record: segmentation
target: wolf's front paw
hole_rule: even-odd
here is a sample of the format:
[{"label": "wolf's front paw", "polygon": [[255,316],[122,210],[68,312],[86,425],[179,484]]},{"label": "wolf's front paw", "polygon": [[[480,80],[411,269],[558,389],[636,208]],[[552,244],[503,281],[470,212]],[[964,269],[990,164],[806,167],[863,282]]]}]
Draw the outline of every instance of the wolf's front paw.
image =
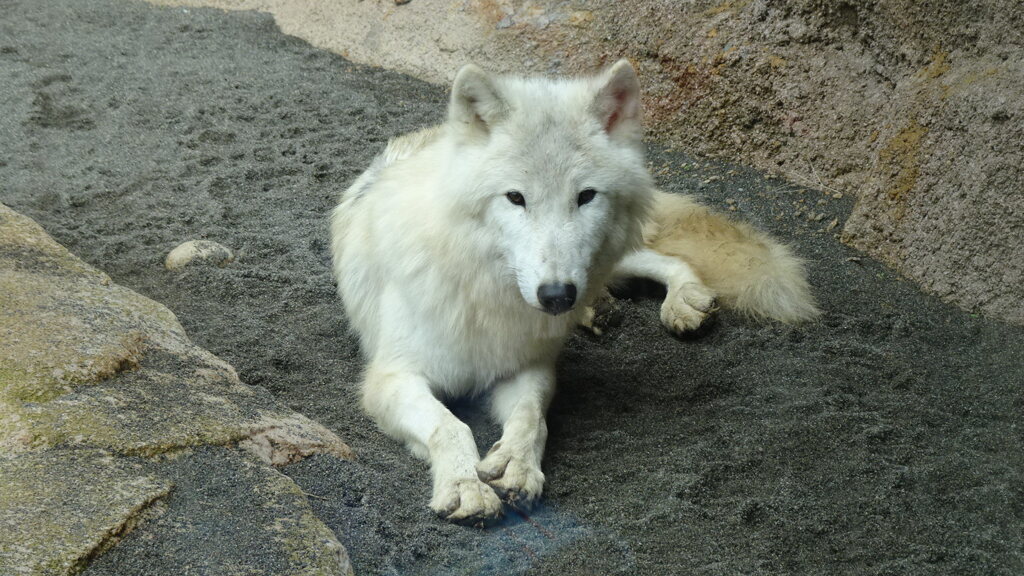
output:
[{"label": "wolf's front paw", "polygon": [[527,454],[517,455],[511,450],[503,448],[500,442],[495,445],[484,459],[476,465],[479,478],[489,484],[511,504],[516,506],[529,507],[541,496],[545,479],[536,458],[532,458]]},{"label": "wolf's front paw", "polygon": [[433,497],[430,506],[439,516],[452,522],[473,524],[499,517],[502,510],[502,503],[491,487],[475,478],[459,478],[450,480],[440,481],[435,484]]},{"label": "wolf's front paw", "polygon": [[622,306],[605,290],[595,301],[592,305],[585,308],[579,322],[579,326],[596,336],[601,336],[610,328],[619,327],[622,323],[623,317]]},{"label": "wolf's front paw", "polygon": [[702,284],[695,282],[686,282],[676,287],[670,288],[661,308],[661,319],[664,326],[673,333],[680,334],[693,331],[699,328],[716,309],[714,292]]}]

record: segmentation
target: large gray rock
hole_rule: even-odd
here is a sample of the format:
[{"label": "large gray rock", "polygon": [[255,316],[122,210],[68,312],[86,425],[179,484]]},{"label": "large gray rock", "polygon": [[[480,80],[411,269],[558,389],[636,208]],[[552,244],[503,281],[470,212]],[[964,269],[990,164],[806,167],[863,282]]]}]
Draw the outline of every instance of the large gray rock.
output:
[{"label": "large gray rock", "polygon": [[[154,0],[158,3],[272,11],[282,30],[359,62],[396,69],[435,82],[449,82],[460,65],[472,60],[501,71],[576,72],[625,56],[637,63],[644,81],[648,122],[656,136],[700,153],[742,161],[830,194],[856,194],[859,202],[842,235],[847,242],[880,257],[929,291],[963,307],[1019,323],[1024,321],[1024,152],[1020,145],[1024,138],[1024,12],[1014,0],[916,2],[912,0],[858,0],[836,3],[801,0],[770,2],[763,0],[674,2],[654,0],[569,3],[551,0],[532,2],[366,2],[354,0]],[[829,206],[806,212],[811,219],[830,212]]]},{"label": "large gray rock", "polygon": [[[263,534],[247,539],[265,555],[269,549],[282,558],[273,574],[345,574],[351,572],[345,552],[332,533],[313,515],[295,483],[269,468],[317,453],[350,459],[352,451],[328,429],[277,403],[268,392],[242,384],[231,366],[191,342],[169,309],[118,285],[62,248],[31,220],[0,204],[0,574],[72,574],[114,543],[142,519],[162,511],[153,505],[174,487],[168,467],[136,457],[192,458],[190,449],[209,445],[239,447],[247,454],[233,456],[238,472],[261,497],[228,501],[244,508],[213,512],[246,516],[254,509],[279,511],[261,523],[236,522],[235,529]],[[197,546],[213,546],[215,542],[203,539]],[[210,574],[234,573],[213,568]],[[222,488],[229,491],[234,482],[224,482]]]}]

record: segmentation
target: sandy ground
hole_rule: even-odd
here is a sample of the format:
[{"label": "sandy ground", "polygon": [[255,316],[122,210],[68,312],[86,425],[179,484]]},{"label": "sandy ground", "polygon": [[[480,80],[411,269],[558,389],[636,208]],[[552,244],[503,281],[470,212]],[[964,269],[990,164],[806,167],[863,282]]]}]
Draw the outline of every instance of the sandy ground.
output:
[{"label": "sandy ground", "polygon": [[[741,168],[700,163],[678,152],[652,148],[652,167],[666,190],[693,193],[787,239],[810,263],[811,279],[826,314],[820,322],[800,328],[750,323],[727,313],[700,339],[674,340],[658,324],[658,300],[635,294],[623,301],[623,324],[600,339],[580,333],[571,339],[560,366],[560,391],[550,415],[546,497],[538,509],[485,531],[448,525],[427,511],[429,471],[363,417],[355,400],[361,360],[336,298],[328,267],[325,217],[335,197],[389,137],[437,121],[444,110],[445,91],[400,75],[359,67],[278,33],[270,18],[258,14],[160,8],[115,0],[5,0],[0,38],[0,201],[38,220],[58,241],[123,284],[170,306],[196,341],[233,364],[246,382],[267,387],[283,402],[334,429],[359,453],[355,463],[318,456],[283,469],[308,493],[313,508],[347,547],[358,574],[1019,574],[1024,572],[1024,330],[968,315],[920,293],[878,264],[840,245],[826,228],[833,217],[842,222],[850,208],[848,199],[817,204],[823,193],[800,189]],[[189,548],[151,523],[138,528],[85,574],[180,574]],[[238,251],[239,258],[226,268],[201,267],[168,273],[161,260],[176,244],[196,237],[216,240]],[[498,434],[472,401],[458,407],[486,447]],[[230,470],[217,470],[217,482],[206,482],[201,469],[180,472],[187,481],[230,491]],[[795,212],[828,209],[824,219],[812,224]],[[169,500],[171,518],[197,505]],[[198,514],[197,537],[218,527]],[[213,454],[191,460],[215,468],[219,459]]]}]

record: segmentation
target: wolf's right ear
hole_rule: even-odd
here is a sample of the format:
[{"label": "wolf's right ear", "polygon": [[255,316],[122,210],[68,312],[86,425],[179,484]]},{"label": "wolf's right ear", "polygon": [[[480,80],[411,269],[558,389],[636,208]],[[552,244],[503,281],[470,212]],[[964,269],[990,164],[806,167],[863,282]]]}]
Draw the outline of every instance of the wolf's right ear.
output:
[{"label": "wolf's right ear", "polygon": [[486,133],[508,114],[507,104],[501,96],[491,76],[480,68],[472,64],[467,64],[459,71],[454,82],[449,109],[449,119]]}]

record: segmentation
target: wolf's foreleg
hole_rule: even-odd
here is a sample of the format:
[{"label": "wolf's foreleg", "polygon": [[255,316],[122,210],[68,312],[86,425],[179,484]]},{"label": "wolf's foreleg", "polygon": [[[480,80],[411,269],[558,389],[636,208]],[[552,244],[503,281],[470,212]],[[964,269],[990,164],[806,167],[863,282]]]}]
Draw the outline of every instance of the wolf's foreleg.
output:
[{"label": "wolf's foreleg", "polygon": [[666,285],[667,294],[661,308],[661,321],[666,328],[675,333],[681,333],[693,330],[700,326],[714,309],[715,303],[715,293],[703,284],[691,267],[683,260],[662,254],[650,249],[642,249],[627,254],[615,267],[614,274],[617,278],[623,279],[639,277],[653,280]]},{"label": "wolf's foreleg", "polygon": [[477,466],[479,478],[485,481],[512,503],[530,505],[542,494],[544,481],[541,465],[547,434],[545,415],[554,392],[554,366],[544,366],[526,369],[511,379],[496,385],[493,390],[492,413],[503,426],[503,435]]},{"label": "wolf's foreleg", "polygon": [[386,433],[406,443],[412,452],[430,462],[433,475],[433,495],[430,505],[435,512],[449,520],[460,522],[470,522],[498,516],[501,511],[501,502],[491,487],[479,480],[475,469],[479,456],[470,428],[451,413],[432,393],[427,379],[415,373],[390,371],[380,366],[372,366],[368,369],[363,389],[363,407]]}]

